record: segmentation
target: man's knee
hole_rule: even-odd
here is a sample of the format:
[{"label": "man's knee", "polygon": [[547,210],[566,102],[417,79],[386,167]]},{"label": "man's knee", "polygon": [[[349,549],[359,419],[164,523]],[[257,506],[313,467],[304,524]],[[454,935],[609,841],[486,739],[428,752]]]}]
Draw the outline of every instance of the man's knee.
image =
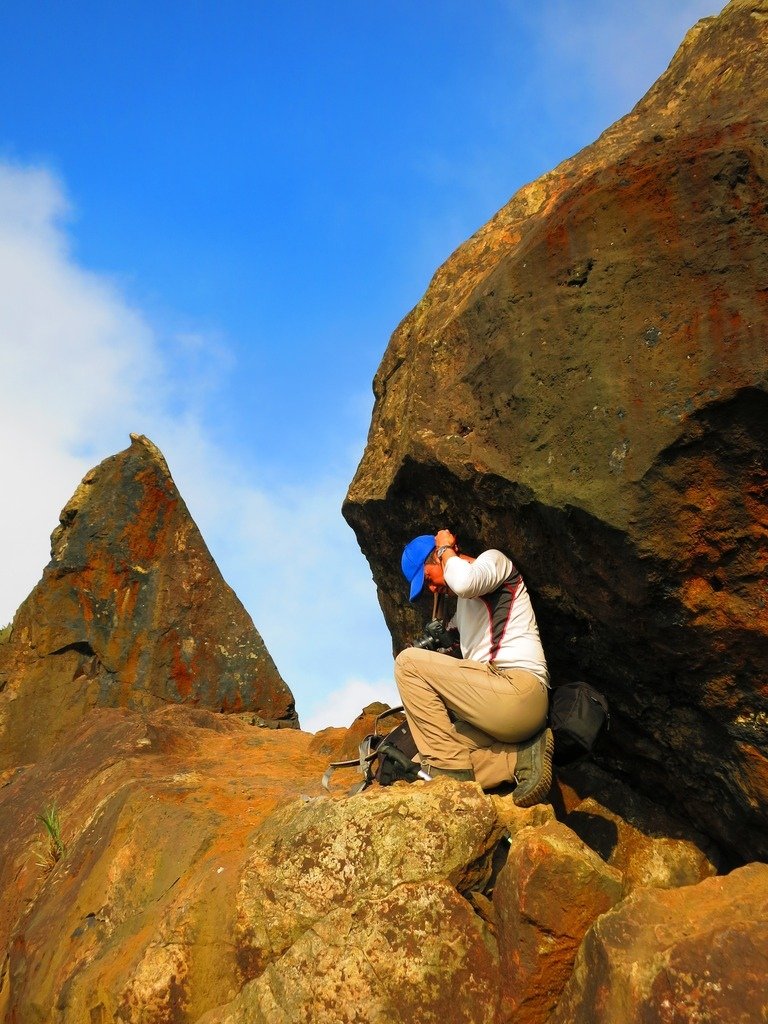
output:
[{"label": "man's knee", "polygon": [[430,674],[430,663],[435,657],[434,653],[417,648],[409,647],[400,652],[395,659],[394,668],[395,677],[397,681],[407,678],[428,678]]},{"label": "man's knee", "polygon": [[395,657],[394,670],[396,679],[400,679],[407,675],[411,674],[413,670],[413,658],[414,648],[405,648]]}]

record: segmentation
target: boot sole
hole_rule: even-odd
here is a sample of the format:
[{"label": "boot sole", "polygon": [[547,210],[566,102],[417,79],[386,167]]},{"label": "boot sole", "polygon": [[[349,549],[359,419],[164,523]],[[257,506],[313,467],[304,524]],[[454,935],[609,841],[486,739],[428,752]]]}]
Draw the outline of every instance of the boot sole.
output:
[{"label": "boot sole", "polygon": [[551,729],[547,728],[546,735],[544,760],[541,777],[536,786],[528,793],[518,799],[516,792],[513,792],[513,801],[518,807],[526,808],[542,802],[548,794],[552,784],[552,759],[554,751],[554,737]]}]

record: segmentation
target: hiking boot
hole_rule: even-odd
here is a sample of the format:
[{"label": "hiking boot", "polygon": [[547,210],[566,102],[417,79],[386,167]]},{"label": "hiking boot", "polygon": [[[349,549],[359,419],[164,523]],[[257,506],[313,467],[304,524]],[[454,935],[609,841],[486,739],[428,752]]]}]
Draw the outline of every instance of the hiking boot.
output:
[{"label": "hiking boot", "polygon": [[515,776],[517,785],[513,793],[513,802],[520,807],[529,807],[544,801],[549,792],[552,781],[552,758],[554,747],[553,734],[551,728],[546,728],[518,749]]},{"label": "hiking boot", "polygon": [[460,782],[475,781],[475,775],[472,768],[464,769],[447,769],[433,766],[425,762],[422,767],[432,779],[439,777],[446,777]]}]

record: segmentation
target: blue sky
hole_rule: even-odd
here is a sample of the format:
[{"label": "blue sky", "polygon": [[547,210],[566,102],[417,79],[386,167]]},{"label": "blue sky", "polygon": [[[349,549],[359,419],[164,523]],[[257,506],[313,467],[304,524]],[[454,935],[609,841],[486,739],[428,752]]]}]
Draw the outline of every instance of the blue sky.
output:
[{"label": "blue sky", "polygon": [[372,403],[371,380],[392,331],[423,293],[436,267],[518,189],[585,145],[634,104],[664,69],[689,26],[722,6],[702,1],[553,0],[535,5],[509,0],[391,2],[246,2],[234,0],[115,4],[68,0],[6,0],[0,8],[0,420],[6,490],[0,513],[4,571],[0,577],[0,624],[7,621],[42,573],[57,515],[88,467],[127,445],[129,431],[145,432],[159,445],[220,567],[253,616],[309,727],[347,723],[370,698],[393,699],[390,650],[369,570],[338,510],[364,446]]}]

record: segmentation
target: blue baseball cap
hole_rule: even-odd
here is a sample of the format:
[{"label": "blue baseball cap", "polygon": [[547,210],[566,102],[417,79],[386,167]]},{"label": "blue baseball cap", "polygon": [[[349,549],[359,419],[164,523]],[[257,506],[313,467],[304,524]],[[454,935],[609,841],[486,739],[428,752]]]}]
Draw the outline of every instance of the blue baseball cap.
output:
[{"label": "blue baseball cap", "polygon": [[424,584],[424,566],[426,558],[435,548],[435,539],[433,535],[420,535],[406,545],[401,560],[402,572],[410,584],[410,600],[414,601],[422,591]]}]

